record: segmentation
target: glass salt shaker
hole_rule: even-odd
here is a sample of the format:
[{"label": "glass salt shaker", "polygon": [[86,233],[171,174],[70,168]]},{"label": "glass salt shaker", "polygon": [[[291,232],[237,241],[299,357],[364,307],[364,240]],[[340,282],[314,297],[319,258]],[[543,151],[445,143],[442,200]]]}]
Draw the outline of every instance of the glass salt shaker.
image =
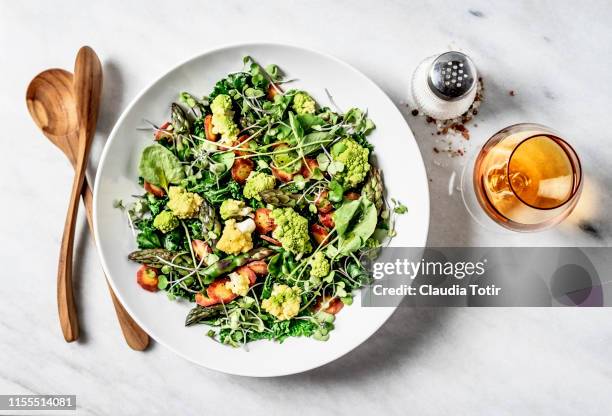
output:
[{"label": "glass salt shaker", "polygon": [[455,51],[450,51],[437,56],[427,58],[419,64],[413,75],[411,85],[413,98],[418,108],[427,115],[437,120],[446,120],[455,118],[466,112],[474,101],[476,96],[478,75],[473,61],[465,54]]}]

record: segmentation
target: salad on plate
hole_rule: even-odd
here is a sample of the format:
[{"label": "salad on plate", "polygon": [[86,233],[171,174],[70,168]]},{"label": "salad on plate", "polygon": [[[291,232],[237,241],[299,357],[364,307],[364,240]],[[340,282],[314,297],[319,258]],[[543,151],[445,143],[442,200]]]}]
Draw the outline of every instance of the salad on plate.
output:
[{"label": "salad on plate", "polygon": [[172,103],[169,120],[159,125],[152,123],[153,142],[142,151],[138,167],[139,181],[145,191],[126,204],[118,200],[115,205],[125,211],[139,248],[127,257],[141,265],[137,272],[137,283],[149,292],[165,291],[170,300],[183,300],[195,304],[186,317],[185,325],[207,324],[209,337],[234,347],[263,339],[282,341],[289,337],[306,336],[325,342],[334,326],[335,315],[352,303],[354,292],[371,280],[363,262],[364,256],[370,258],[394,235],[392,215],[405,213],[407,208],[395,200],[392,209],[386,202],[381,171],[375,166],[368,136],[375,128],[366,111],[354,108],[341,112],[327,94],[334,109],[318,104],[307,91],[287,88],[290,83],[276,65],[261,66],[250,57],[244,57],[244,70],[229,74],[218,82],[208,96],[200,98],[186,92],[180,92],[179,103]]}]

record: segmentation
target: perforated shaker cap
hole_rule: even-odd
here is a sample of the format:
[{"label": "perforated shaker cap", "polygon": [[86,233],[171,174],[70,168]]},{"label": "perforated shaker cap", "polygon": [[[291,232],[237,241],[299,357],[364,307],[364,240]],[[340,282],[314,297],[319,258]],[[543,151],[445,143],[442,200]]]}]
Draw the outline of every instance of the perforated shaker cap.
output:
[{"label": "perforated shaker cap", "polygon": [[477,71],[475,65],[469,57],[461,52],[451,51],[442,54],[433,60],[428,76],[428,84],[432,92],[441,99],[448,101],[454,101],[459,100],[471,92],[472,89],[476,87]]}]

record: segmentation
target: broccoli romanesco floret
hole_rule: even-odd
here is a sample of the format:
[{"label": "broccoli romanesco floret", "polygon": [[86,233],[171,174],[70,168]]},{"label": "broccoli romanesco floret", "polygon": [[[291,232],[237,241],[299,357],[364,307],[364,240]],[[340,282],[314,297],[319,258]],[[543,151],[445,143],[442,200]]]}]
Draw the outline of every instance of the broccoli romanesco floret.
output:
[{"label": "broccoli romanesco floret", "polygon": [[203,201],[202,197],[195,193],[187,192],[183,187],[170,187],[168,194],[169,198],[168,207],[177,218],[181,219],[185,219],[194,217],[198,214],[200,206]]},{"label": "broccoli romanesco floret", "polygon": [[221,143],[231,143],[236,139],[239,132],[239,129],[233,119],[234,115],[231,98],[228,95],[220,94],[213,100],[210,107],[212,112],[212,132],[216,134],[221,134]]},{"label": "broccoli romanesco floret", "polygon": [[174,216],[172,212],[168,211],[162,211],[154,218],[153,222],[153,226],[163,233],[167,233],[171,231],[176,228],[179,224],[179,220]]},{"label": "broccoli romanesco floret", "polygon": [[237,254],[247,252],[253,248],[252,233],[255,229],[255,222],[250,218],[249,218],[237,224],[235,219],[227,220],[221,237],[217,243],[216,248],[228,254]]},{"label": "broccoli romanesco floret", "polygon": [[276,225],[276,227],[273,233],[273,237],[281,242],[283,248],[288,251],[295,253],[309,253],[312,249],[308,229],[308,220],[297,213],[291,208],[277,208],[272,211],[271,215]]},{"label": "broccoli romanesco floret", "polygon": [[252,212],[252,208],[245,206],[244,201],[241,201],[232,199],[228,199],[223,201],[220,207],[220,217],[224,220],[234,217],[244,217],[248,215]]},{"label": "broccoli romanesco floret", "polygon": [[335,174],[334,178],[347,188],[351,188],[356,186],[362,182],[365,178],[370,169],[370,165],[368,161],[369,155],[369,150],[361,146],[351,138],[345,138],[332,146],[331,154],[334,161],[342,163],[343,167],[342,171]]},{"label": "broccoli romanesco floret", "polygon": [[292,288],[283,284],[274,284],[270,297],[262,301],[262,308],[279,320],[287,320],[297,315],[299,311],[301,298],[300,297],[300,290],[297,286]]},{"label": "broccoli romanesco floret", "polygon": [[250,281],[248,277],[244,274],[236,273],[238,272],[234,272],[228,275],[230,280],[224,285],[235,294],[241,296],[246,296],[248,292],[250,285]]},{"label": "broccoli romanesco floret", "polygon": [[310,276],[316,278],[320,278],[324,277],[328,275],[330,271],[330,264],[325,255],[322,251],[318,251],[309,259],[309,264],[311,267]]},{"label": "broccoli romanesco floret", "polygon": [[262,172],[251,172],[247,180],[243,190],[243,195],[248,198],[253,198],[259,201],[261,201],[260,193],[263,191],[274,189],[276,184],[276,180],[274,176],[266,174]]},{"label": "broccoli romanesco floret", "polygon": [[299,92],[294,95],[293,101],[293,108],[295,112],[299,115],[306,114],[315,114],[316,104],[313,98],[308,94],[304,92]]}]

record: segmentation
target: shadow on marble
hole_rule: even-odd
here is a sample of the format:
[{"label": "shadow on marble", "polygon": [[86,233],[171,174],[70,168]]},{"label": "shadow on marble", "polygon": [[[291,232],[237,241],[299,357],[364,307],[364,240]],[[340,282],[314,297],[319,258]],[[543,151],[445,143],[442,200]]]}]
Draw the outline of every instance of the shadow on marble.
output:
[{"label": "shadow on marble", "polygon": [[88,176],[93,181],[96,174],[98,162],[109,135],[113,128],[123,109],[124,84],[124,77],[121,72],[119,64],[112,59],[108,59],[103,61],[103,86],[100,111],[97,126],[97,130],[91,150],[90,160],[88,168]]},{"label": "shadow on marble", "polygon": [[104,138],[105,141],[115,124],[122,110],[124,83],[124,79],[118,63],[111,59],[103,62],[103,68],[104,80],[101,106],[97,130]]}]

